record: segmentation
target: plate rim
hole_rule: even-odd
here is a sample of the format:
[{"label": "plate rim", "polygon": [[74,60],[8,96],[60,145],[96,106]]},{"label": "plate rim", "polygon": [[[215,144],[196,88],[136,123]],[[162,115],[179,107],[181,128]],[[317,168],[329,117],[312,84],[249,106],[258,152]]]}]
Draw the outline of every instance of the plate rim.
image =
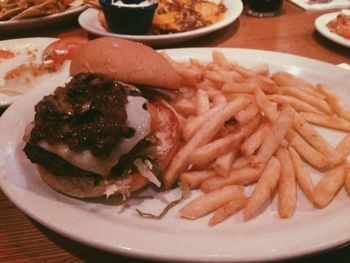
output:
[{"label": "plate rim", "polygon": [[332,12],[324,14],[316,18],[315,22],[314,23],[316,28],[319,33],[328,39],[342,46],[350,48],[350,41],[343,37],[333,32],[332,32],[327,28],[326,23],[327,23],[335,18],[336,18],[336,16],[342,12],[338,11],[336,12]]},{"label": "plate rim", "polygon": [[[18,207],[22,207],[21,210],[37,221],[49,228],[62,235],[87,245],[95,247],[114,253],[116,253],[130,257],[158,260],[171,260],[180,261],[184,260],[191,261],[202,261],[204,262],[209,260],[214,261],[232,261],[233,258],[227,258],[218,257],[217,259],[213,258],[203,258],[199,256],[191,258],[183,258],[180,256],[174,257],[170,257],[163,254],[161,256],[151,253],[145,254],[140,251],[129,251],[127,248],[116,250],[111,247],[106,247],[98,243],[92,243],[82,239],[71,233],[57,228],[53,223],[47,222],[33,214],[27,211],[28,208],[21,205],[11,198],[7,190],[10,189],[4,189],[3,185],[6,184],[2,169],[0,175],[0,186],[8,198]],[[304,61],[315,62],[320,63],[325,66],[334,66],[336,65],[317,60],[294,55],[271,51],[234,48],[181,48],[179,49],[165,49],[161,51],[176,52],[186,52],[187,56],[196,56],[191,52],[187,52],[185,51],[201,50],[210,52],[215,49],[220,50],[235,50],[238,52],[243,50],[247,52],[253,51],[254,52],[268,54],[273,53],[271,54],[301,59]],[[307,254],[326,250],[341,246],[342,245],[350,240],[349,235],[346,240],[342,240],[340,243],[334,242],[329,246],[323,247],[314,247],[310,250],[305,249],[296,253],[283,256],[282,254],[278,257],[269,255],[265,255],[265,257],[255,258],[249,258],[248,261],[261,260],[277,260],[298,257]],[[347,71],[340,68],[334,68],[343,73],[350,73]],[[0,125],[3,118],[1,116],[0,121]],[[2,165],[2,158],[0,160],[0,165]],[[24,101],[25,96],[21,97]],[[236,257],[234,260],[239,260]],[[10,107],[14,107],[12,104]],[[2,154],[0,152],[1,158]]]}]

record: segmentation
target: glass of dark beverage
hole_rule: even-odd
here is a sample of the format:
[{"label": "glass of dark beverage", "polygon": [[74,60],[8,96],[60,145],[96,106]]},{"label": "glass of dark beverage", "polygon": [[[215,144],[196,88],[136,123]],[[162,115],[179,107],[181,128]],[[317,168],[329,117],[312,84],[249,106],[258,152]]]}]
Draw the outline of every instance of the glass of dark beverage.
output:
[{"label": "glass of dark beverage", "polygon": [[246,0],[247,6],[247,13],[250,15],[260,17],[276,16],[280,13],[282,8],[283,0]]}]

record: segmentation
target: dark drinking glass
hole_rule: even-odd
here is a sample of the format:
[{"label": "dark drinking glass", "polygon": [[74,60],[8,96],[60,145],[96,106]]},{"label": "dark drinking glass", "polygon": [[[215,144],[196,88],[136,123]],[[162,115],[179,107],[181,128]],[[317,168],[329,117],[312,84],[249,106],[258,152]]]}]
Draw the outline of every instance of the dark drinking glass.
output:
[{"label": "dark drinking glass", "polygon": [[274,16],[279,14],[281,10],[283,2],[283,0],[246,0],[248,9],[247,11],[249,15],[261,17]]}]

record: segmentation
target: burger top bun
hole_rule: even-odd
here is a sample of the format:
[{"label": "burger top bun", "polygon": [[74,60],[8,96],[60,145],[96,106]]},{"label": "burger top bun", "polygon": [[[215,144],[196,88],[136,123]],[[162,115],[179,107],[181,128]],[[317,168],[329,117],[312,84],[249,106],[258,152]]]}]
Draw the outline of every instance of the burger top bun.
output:
[{"label": "burger top bun", "polygon": [[103,37],[90,41],[77,52],[72,60],[70,68],[70,75],[73,76],[82,72],[86,73],[89,72],[102,73],[123,82],[133,84],[139,84],[172,89],[177,88],[179,82],[179,78],[176,72],[165,58],[151,48],[140,43],[130,41],[111,37]]}]

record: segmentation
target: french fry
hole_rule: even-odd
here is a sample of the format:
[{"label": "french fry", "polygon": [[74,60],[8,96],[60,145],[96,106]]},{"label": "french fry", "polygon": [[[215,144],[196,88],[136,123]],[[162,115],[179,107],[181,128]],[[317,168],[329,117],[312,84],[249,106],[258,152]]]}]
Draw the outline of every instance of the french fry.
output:
[{"label": "french fry", "polygon": [[263,141],[261,146],[258,151],[254,160],[254,163],[266,163],[277,149],[279,145],[284,138],[288,130],[292,124],[294,115],[292,111],[289,107],[283,107],[280,112],[275,122],[274,122],[270,133],[266,135]]},{"label": "french fry", "polygon": [[206,90],[207,91],[212,89],[216,89],[216,83],[207,79],[203,79],[203,80],[195,84],[195,90],[200,89]]},{"label": "french fry", "polygon": [[200,189],[204,192],[206,193],[219,189],[224,186],[233,184],[242,185],[246,185],[254,183],[258,181],[263,170],[264,166],[260,164],[253,167],[247,166],[236,170],[232,170],[227,177],[217,176],[216,176],[209,178],[202,183]]},{"label": "french fry", "polygon": [[243,139],[250,135],[259,124],[261,118],[259,114],[257,116],[241,127],[237,129],[237,131],[233,133],[228,135],[196,149],[188,155],[188,162],[197,165],[202,165],[210,162],[211,161],[237,147],[238,149],[242,139]]},{"label": "french fry", "polygon": [[222,91],[225,92],[237,93],[241,93],[246,94],[244,93],[250,94],[254,94],[256,88],[256,84],[249,82],[226,82],[222,87]]},{"label": "french fry", "polygon": [[310,123],[320,126],[348,132],[350,131],[350,122],[342,118],[335,116],[331,116],[323,114],[314,113],[308,112],[301,112],[300,114],[304,119]]},{"label": "french fry", "polygon": [[221,222],[234,214],[240,210],[246,205],[248,198],[245,196],[241,196],[236,198],[235,198],[231,201],[223,206],[217,210],[210,220],[209,222],[209,226],[213,226]]},{"label": "french fry", "polygon": [[288,147],[293,164],[293,165],[295,172],[297,182],[303,192],[308,199],[311,203],[314,203],[313,196],[313,183],[310,176],[303,163],[301,158],[297,152],[293,147]]},{"label": "french fry", "polygon": [[280,85],[288,86],[297,85],[301,87],[306,90],[314,91],[315,92],[319,92],[318,88],[312,84],[305,80],[297,77],[289,73],[280,71],[273,74],[272,75],[272,79],[273,79]]},{"label": "french fry", "polygon": [[258,87],[265,93],[270,94],[280,94],[282,93],[280,87],[276,85],[276,83],[272,80],[271,79],[260,75],[256,75],[256,76],[250,79],[250,82],[255,84]]},{"label": "french fry", "polygon": [[201,71],[198,69],[190,67],[188,65],[176,63],[172,63],[172,65],[175,70],[182,78],[181,82],[184,84],[188,84],[193,85],[203,79],[203,76],[202,71]]},{"label": "french fry", "polygon": [[280,162],[275,157],[271,157],[255,187],[255,190],[249,198],[247,203],[243,211],[243,217],[245,221],[249,220],[260,207],[267,201],[272,197],[272,191],[276,188],[280,176],[281,166]]},{"label": "french fry", "polygon": [[183,181],[188,184],[190,189],[195,189],[199,188],[203,181],[207,179],[216,175],[216,172],[213,170],[203,170],[201,171],[194,171],[183,173],[180,176],[180,181]]},{"label": "french fry", "polygon": [[343,104],[337,97],[326,85],[322,84],[317,84],[317,86],[322,93],[327,97],[327,101],[329,104],[334,110],[338,116],[347,120],[348,121],[350,121],[350,109],[344,106]]},{"label": "french fry", "polygon": [[204,114],[196,117],[186,122],[184,127],[183,130],[183,138],[187,141],[189,141],[198,130],[207,122],[211,119],[212,119],[213,115],[224,107],[224,105],[223,104],[212,108]]},{"label": "french fry", "polygon": [[231,77],[227,76],[223,76],[223,75],[216,71],[210,70],[206,70],[204,73],[204,77],[207,79],[221,84],[232,81]]},{"label": "french fry", "polygon": [[319,110],[327,114],[332,114],[333,110],[328,103],[324,100],[314,96],[304,91],[299,89],[292,86],[286,87],[288,86],[282,86],[280,87],[284,95],[291,96],[306,102],[315,107]]},{"label": "french fry", "polygon": [[241,156],[234,160],[233,164],[232,165],[232,170],[234,170],[242,168],[250,165],[250,162],[248,158]]},{"label": "french fry", "polygon": [[196,93],[195,102],[196,100],[196,113],[197,115],[201,115],[208,111],[210,109],[210,105],[209,98],[205,90],[199,89],[198,89]]},{"label": "french fry", "polygon": [[216,159],[214,165],[214,169],[218,175],[225,177],[228,175],[231,169],[233,161],[236,157],[237,156],[239,151],[239,147],[235,147],[234,149],[227,153],[221,156]]},{"label": "french fry", "polygon": [[339,165],[326,172],[325,174],[318,183],[315,187],[313,195],[316,207],[323,207],[329,204],[330,201],[334,198],[345,182],[345,175],[349,167],[347,162],[344,162]]},{"label": "french fry", "polygon": [[304,101],[290,96],[280,95],[268,95],[269,100],[276,102],[280,104],[287,104],[291,106],[292,108],[298,112],[306,112],[319,113],[323,113],[315,107]]},{"label": "french fry", "polygon": [[208,87],[206,90],[208,96],[211,101],[214,97],[215,97],[219,95],[222,95],[222,93],[219,89],[211,88],[213,87]]},{"label": "french fry", "polygon": [[288,149],[280,147],[275,154],[281,165],[281,170],[280,177],[278,185],[278,213],[281,218],[289,218],[295,213],[297,199],[296,198],[296,177],[293,164]]},{"label": "french fry", "polygon": [[173,108],[183,116],[196,115],[197,109],[196,111],[196,106],[194,102],[190,100],[186,99],[179,99],[181,100],[177,100],[174,104],[173,102]]},{"label": "french fry", "polygon": [[262,123],[256,131],[243,142],[240,148],[243,155],[247,157],[249,157],[259,148],[263,141],[263,139],[264,137],[271,128],[271,126],[267,123]]},{"label": "french fry", "polygon": [[264,76],[267,76],[269,73],[269,65],[265,63],[264,64],[260,64],[252,67],[249,69],[256,74]]},{"label": "french fry", "polygon": [[260,88],[256,88],[254,96],[255,96],[255,100],[257,104],[260,109],[268,119],[272,122],[274,122],[276,119],[278,114],[277,109],[277,108],[268,98]]},{"label": "french fry", "polygon": [[337,145],[335,149],[335,151],[339,154],[343,155],[344,156],[348,156],[350,153],[350,133],[348,133]]},{"label": "french fry", "polygon": [[246,78],[250,78],[256,76],[256,73],[253,71],[240,65],[236,63],[234,64],[233,65],[234,70],[244,77]]},{"label": "french fry", "polygon": [[319,134],[313,126],[308,123],[297,113],[296,113],[294,117],[293,127],[306,139],[308,143],[321,153],[326,156],[327,156],[330,167],[340,163],[341,162],[345,159],[345,155],[342,154],[337,151]]},{"label": "french fry", "polygon": [[181,217],[191,219],[195,219],[203,216],[221,207],[229,202],[233,199],[239,197],[244,196],[244,187],[236,185],[231,185],[210,193],[205,194],[198,197],[193,200],[180,209],[179,213]]},{"label": "french fry", "polygon": [[247,107],[234,115],[235,119],[240,123],[243,124],[249,121],[253,118],[258,114],[260,113],[259,109],[255,103],[252,103]]},{"label": "french fry", "polygon": [[190,65],[191,65],[201,70],[205,70],[206,67],[205,64],[196,59],[192,58],[189,59]]},{"label": "french fry", "polygon": [[348,170],[345,177],[345,188],[348,195],[350,196],[350,169],[348,169]]},{"label": "french fry", "polygon": [[242,133],[233,133],[212,142],[194,150],[188,157],[188,162],[194,165],[198,166],[202,166],[209,163],[217,158],[239,146],[242,139]]},{"label": "french fry", "polygon": [[272,78],[276,83],[277,85],[282,86],[292,87],[299,90],[303,91],[311,95],[320,99],[324,99],[327,97],[321,93],[314,85],[305,85],[305,83],[301,83],[297,81],[295,81],[294,77],[291,77],[291,75],[287,73],[287,76],[285,72],[277,72],[273,74],[272,73]]},{"label": "french fry", "polygon": [[319,170],[325,170],[329,169],[329,163],[326,157],[311,146],[297,133],[291,130],[287,133],[286,137],[289,143],[289,145],[293,147],[304,160],[314,167]]},{"label": "french fry", "polygon": [[244,81],[244,77],[237,71],[231,70],[226,70],[221,68],[216,71],[222,76],[229,81],[237,82],[241,82]]},{"label": "french fry", "polygon": [[216,95],[213,99],[213,106],[216,106],[222,104],[227,103],[227,100],[225,96],[221,94]]},{"label": "french fry", "polygon": [[217,50],[213,50],[212,55],[213,60],[215,64],[216,64],[220,67],[229,70],[233,68],[233,67],[232,63],[228,62],[228,61],[225,56],[222,52]]},{"label": "french fry", "polygon": [[231,101],[236,99],[239,98],[243,97],[250,100],[252,103],[254,99],[254,95],[250,94],[238,93],[224,93],[223,95],[226,97],[227,101]]},{"label": "french fry", "polygon": [[165,173],[164,180],[164,185],[166,189],[169,189],[176,181],[180,173],[183,172],[188,164],[188,157],[191,152],[210,141],[224,124],[226,120],[245,107],[249,104],[249,100],[244,98],[238,98],[238,99],[228,103],[221,109],[213,115],[211,119],[205,125],[201,127],[195,135],[176,153],[171,162],[168,168]]}]

